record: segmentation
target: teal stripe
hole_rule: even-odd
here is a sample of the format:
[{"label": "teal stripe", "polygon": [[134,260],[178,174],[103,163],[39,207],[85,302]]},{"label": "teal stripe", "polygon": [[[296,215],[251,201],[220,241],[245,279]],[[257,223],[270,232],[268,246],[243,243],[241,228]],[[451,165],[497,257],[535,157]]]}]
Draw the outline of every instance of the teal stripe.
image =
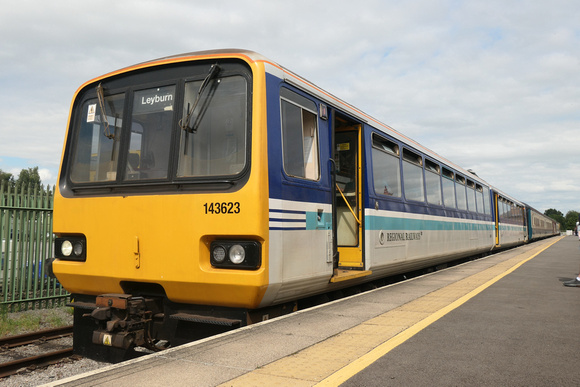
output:
[{"label": "teal stripe", "polygon": [[414,231],[451,231],[455,230],[464,231],[486,231],[495,229],[492,223],[487,224],[463,222],[458,222],[451,220],[429,220],[415,219],[395,218],[375,216],[366,216],[365,218],[368,231],[369,230],[391,230]]},{"label": "teal stripe", "polygon": [[331,214],[326,212],[322,213],[322,217],[319,221],[317,212],[306,212],[306,230],[313,230],[328,229],[328,230],[332,228],[332,218]]},{"label": "teal stripe", "polygon": [[[444,220],[411,219],[369,215],[365,217],[366,230],[383,230],[388,231],[392,230],[403,231],[488,231],[495,230],[495,225],[490,222],[486,224],[467,222],[458,222],[453,220],[453,218],[448,218]],[[326,213],[322,213],[322,219],[318,221],[318,213],[314,212],[306,212],[306,230],[325,229],[330,229],[332,220],[330,214]],[[508,231],[523,232],[524,227],[515,225],[505,224],[500,224],[500,231]]]}]

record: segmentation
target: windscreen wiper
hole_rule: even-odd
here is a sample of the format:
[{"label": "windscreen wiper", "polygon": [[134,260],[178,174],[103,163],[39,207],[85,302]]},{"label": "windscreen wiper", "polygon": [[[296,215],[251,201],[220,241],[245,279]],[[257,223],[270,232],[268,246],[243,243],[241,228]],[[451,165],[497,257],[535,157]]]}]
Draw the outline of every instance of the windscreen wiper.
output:
[{"label": "windscreen wiper", "polygon": [[104,90],[100,82],[96,89],[100,110],[101,123],[104,125],[104,135],[110,139],[114,139],[114,134],[111,133],[109,125],[105,108]]},{"label": "windscreen wiper", "polygon": [[[188,112],[186,117],[179,122],[181,129],[190,133],[194,133],[197,129],[195,125],[191,126],[190,125],[192,115],[200,100],[200,98],[203,92],[210,83],[211,80],[216,77],[216,76],[220,70],[219,64],[215,63],[210,68],[208,73],[204,79],[197,93],[196,98],[191,108],[188,103]],[[193,122],[195,123],[195,119]]]}]

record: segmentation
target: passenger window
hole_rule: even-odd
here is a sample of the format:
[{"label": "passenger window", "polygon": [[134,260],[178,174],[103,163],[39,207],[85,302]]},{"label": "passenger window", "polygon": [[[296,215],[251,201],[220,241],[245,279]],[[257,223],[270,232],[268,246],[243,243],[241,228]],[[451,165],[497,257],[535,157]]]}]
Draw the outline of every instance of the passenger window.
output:
[{"label": "passenger window", "polygon": [[500,215],[499,214],[500,221],[504,222],[507,215],[507,205],[502,197],[501,202],[499,207]]},{"label": "passenger window", "polygon": [[440,166],[429,160],[426,160],[425,165],[425,173],[426,185],[427,201],[431,204],[442,205],[441,188]]},{"label": "passenger window", "polygon": [[467,191],[468,207],[469,211],[473,212],[477,212],[476,207],[475,186],[474,182],[469,180],[467,180]]},{"label": "passenger window", "polygon": [[401,197],[401,183],[400,176],[399,147],[394,143],[373,133],[372,163],[373,161],[373,176],[375,192],[377,194],[397,197]]},{"label": "passenger window", "polygon": [[281,99],[282,136],[283,150],[284,170],[288,175],[312,180],[318,180],[320,175],[319,166],[318,134],[317,121],[317,111],[315,103],[287,89],[282,88],[281,91]]},{"label": "passenger window", "polygon": [[465,178],[461,176],[457,175],[456,176],[456,184],[457,204],[457,208],[461,210],[467,210],[467,200],[466,193]]},{"label": "passenger window", "polygon": [[491,215],[491,210],[489,201],[490,199],[490,192],[488,187],[483,187],[483,199],[485,214],[490,215]]},{"label": "passenger window", "polygon": [[407,200],[411,200],[425,202],[423,177],[422,158],[421,156],[405,149],[403,151],[403,177],[405,196]]},{"label": "passenger window", "polygon": [[484,214],[483,213],[485,212],[484,207],[483,189],[481,185],[477,184],[476,185],[476,195],[477,207],[478,213]]},{"label": "passenger window", "polygon": [[446,168],[443,168],[443,193],[444,203],[445,207],[450,208],[456,208],[455,184],[454,181],[454,173]]}]

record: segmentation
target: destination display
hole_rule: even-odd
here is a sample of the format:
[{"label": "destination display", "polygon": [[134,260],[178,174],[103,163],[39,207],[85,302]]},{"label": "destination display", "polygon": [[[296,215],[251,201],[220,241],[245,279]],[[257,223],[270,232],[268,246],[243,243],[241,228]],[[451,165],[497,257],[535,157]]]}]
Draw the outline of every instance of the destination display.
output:
[{"label": "destination display", "polygon": [[152,113],[166,111],[172,111],[175,98],[175,86],[168,86],[164,87],[150,89],[139,91],[135,93],[133,111],[133,115],[137,114]]}]

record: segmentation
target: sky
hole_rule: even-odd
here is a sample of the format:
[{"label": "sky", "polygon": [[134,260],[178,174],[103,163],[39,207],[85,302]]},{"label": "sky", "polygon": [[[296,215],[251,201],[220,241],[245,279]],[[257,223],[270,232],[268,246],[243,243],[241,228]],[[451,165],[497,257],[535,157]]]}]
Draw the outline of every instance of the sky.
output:
[{"label": "sky", "polygon": [[319,0],[315,1],[241,0],[200,1],[178,0],[101,0],[97,2],[54,0],[21,0],[17,2],[0,0],[0,169],[17,175],[24,168],[38,166],[43,184],[56,184],[71,99],[77,88],[87,80],[120,68],[165,56],[208,49],[239,48],[257,51],[462,167],[474,170],[479,176],[495,187],[543,212],[552,207],[564,213],[580,210],[580,22],[580,2],[576,0],[488,0],[484,1],[438,0]]}]

